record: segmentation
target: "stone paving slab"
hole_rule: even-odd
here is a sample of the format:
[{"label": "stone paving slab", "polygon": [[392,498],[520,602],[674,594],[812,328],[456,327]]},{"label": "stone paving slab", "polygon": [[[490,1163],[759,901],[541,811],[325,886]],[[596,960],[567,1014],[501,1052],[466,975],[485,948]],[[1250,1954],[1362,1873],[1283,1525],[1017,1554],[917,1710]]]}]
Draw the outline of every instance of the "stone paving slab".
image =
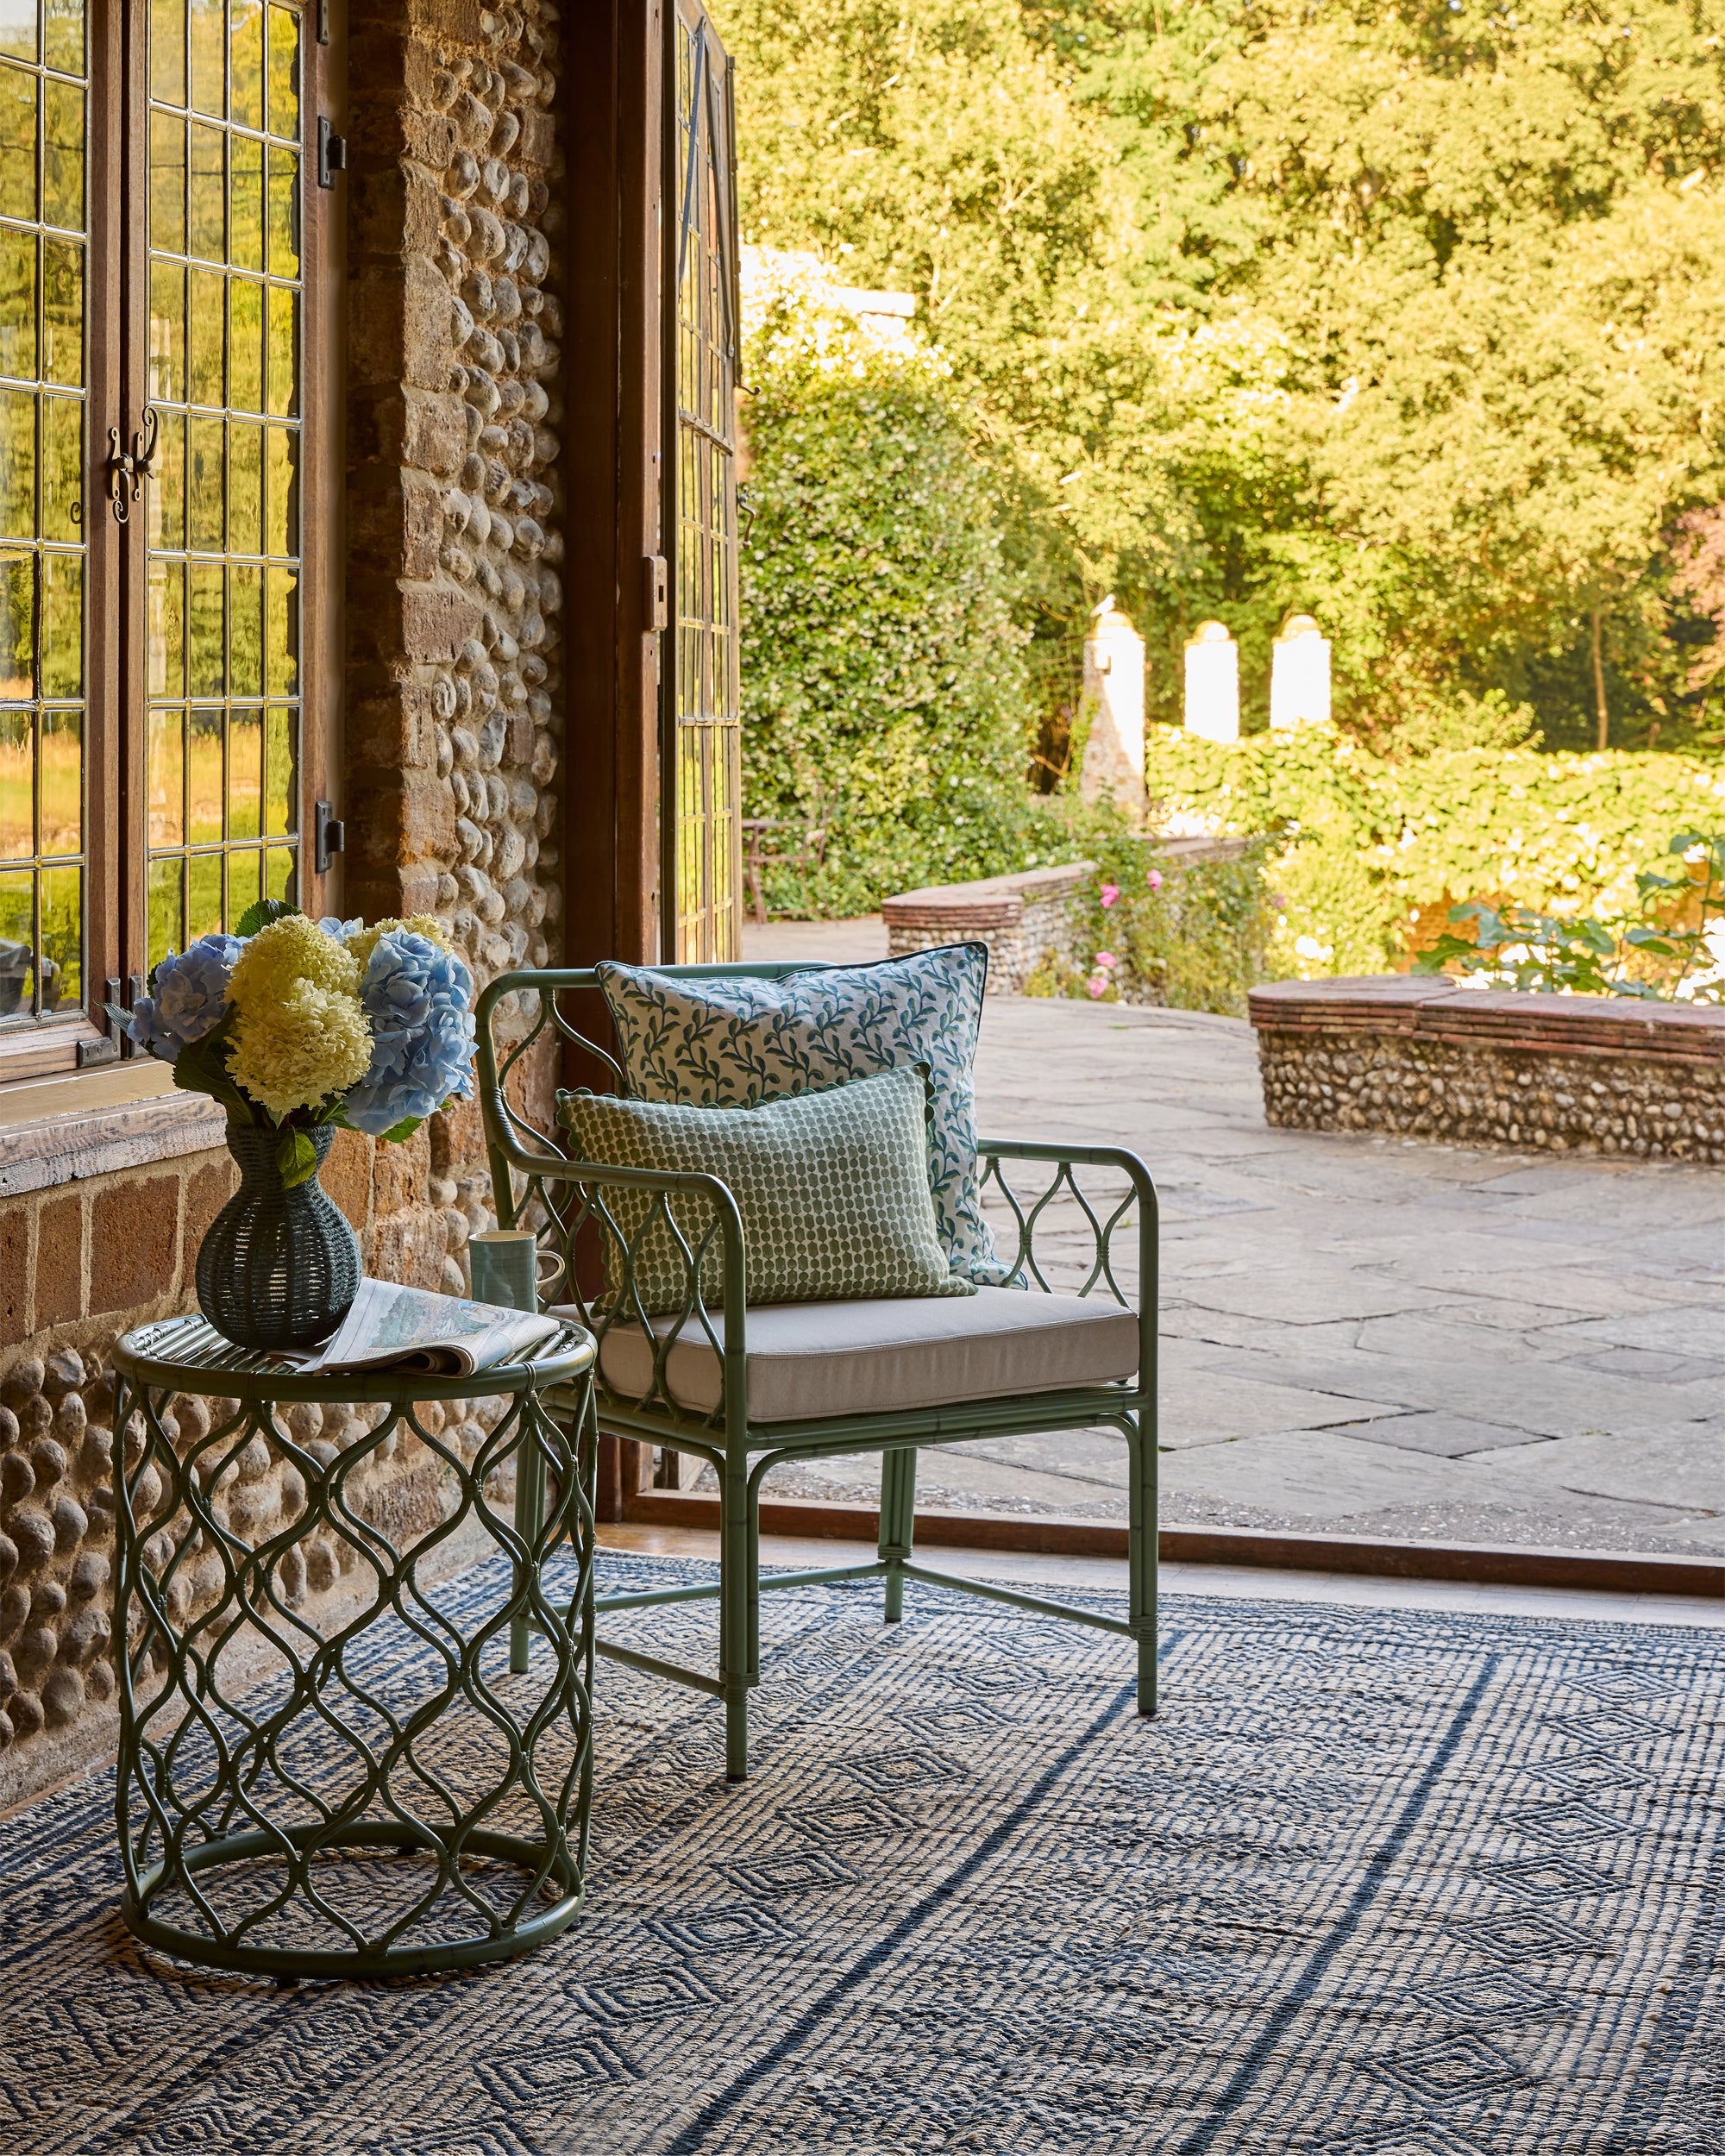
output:
[{"label": "stone paving slab", "polygon": [[[1717,1553],[1725,1545],[1725,1175],[1679,1164],[1563,1161],[1383,1137],[1270,1130],[1264,1121],[1253,1033],[1242,1020],[1005,997],[986,1005],[977,1072],[979,1125],[985,1134],[1126,1144],[1147,1159],[1161,1191],[1163,1516],[1168,1522],[1287,1527],[1410,1538]],[[1124,1517],[1126,1456],[1113,1439],[1067,1432],[925,1453],[920,1487],[931,1504]],[[784,924],[746,936],[747,956],[861,959],[885,954],[878,924]],[[831,1496],[874,1488],[878,1471],[870,1463],[831,1463],[775,1475],[772,1488]],[[1088,1254],[1087,1231],[1070,1206],[1050,1209],[1057,1285],[1070,1284]]]}]

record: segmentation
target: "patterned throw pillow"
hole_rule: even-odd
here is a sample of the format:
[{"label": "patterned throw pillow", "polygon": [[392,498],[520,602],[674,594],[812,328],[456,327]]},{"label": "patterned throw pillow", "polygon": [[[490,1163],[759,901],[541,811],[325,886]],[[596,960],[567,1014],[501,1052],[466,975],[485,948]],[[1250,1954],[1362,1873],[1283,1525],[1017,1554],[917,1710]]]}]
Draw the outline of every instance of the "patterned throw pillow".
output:
[{"label": "patterned throw pillow", "polygon": [[[580,1092],[560,1094],[560,1114],[574,1158],[596,1163],[714,1175],[732,1192],[744,1227],[749,1303],[974,1294],[975,1287],[951,1274],[936,1231],[927,1173],[924,1077],[906,1069],[752,1108],[714,1108],[633,1100]],[[621,1295],[625,1312],[678,1310],[691,1300],[688,1263],[650,1191],[612,1186],[602,1193],[616,1231],[605,1234],[607,1292],[618,1296],[624,1277],[617,1237],[633,1252],[634,1294]],[[712,1199],[695,1194],[669,1201],[685,1244],[696,1250],[716,1218]],[[702,1258],[701,1299],[710,1311],[722,1302],[721,1243],[717,1235]]]},{"label": "patterned throw pillow", "polygon": [[618,1031],[630,1089],[641,1100],[739,1107],[824,1089],[883,1070],[915,1065],[928,1070],[930,1089],[929,1173],[939,1235],[957,1276],[980,1285],[1001,1284],[1007,1277],[980,1206],[972,1067],[980,1025],[988,957],[987,945],[968,943],[867,965],[810,969],[778,980],[741,978],[683,979],[606,962],[596,969]]}]

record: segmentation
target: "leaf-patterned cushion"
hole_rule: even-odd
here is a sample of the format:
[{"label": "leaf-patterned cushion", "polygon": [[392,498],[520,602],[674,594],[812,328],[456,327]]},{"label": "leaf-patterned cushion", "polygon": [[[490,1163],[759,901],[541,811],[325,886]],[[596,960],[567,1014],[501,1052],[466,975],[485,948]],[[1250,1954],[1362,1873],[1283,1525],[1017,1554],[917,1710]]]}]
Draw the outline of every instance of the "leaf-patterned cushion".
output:
[{"label": "leaf-patterned cushion", "polygon": [[980,1207],[972,1068],[979,1031],[988,959],[987,945],[972,942],[870,964],[809,969],[776,980],[715,977],[685,979],[606,961],[596,968],[618,1032],[630,1090],[642,1100],[743,1106],[825,1088],[889,1069],[919,1065],[930,1075],[929,1171],[938,1232],[955,1275],[978,1285],[1000,1285],[1008,1277]]},{"label": "leaf-patterned cushion", "polygon": [[[560,1094],[560,1115],[573,1157],[589,1163],[716,1175],[733,1194],[743,1223],[750,1304],[974,1294],[975,1286],[954,1275],[938,1237],[926,1170],[924,1075],[905,1068],[825,1090],[747,1108],[695,1107],[574,1092]],[[709,1195],[671,1194],[668,1202],[650,1189],[618,1185],[597,1188],[610,1217],[605,1232],[607,1292],[623,1315],[653,1314],[693,1304],[690,1256],[700,1253],[701,1302],[711,1311],[723,1302],[722,1239],[710,1233],[717,1211]]]}]

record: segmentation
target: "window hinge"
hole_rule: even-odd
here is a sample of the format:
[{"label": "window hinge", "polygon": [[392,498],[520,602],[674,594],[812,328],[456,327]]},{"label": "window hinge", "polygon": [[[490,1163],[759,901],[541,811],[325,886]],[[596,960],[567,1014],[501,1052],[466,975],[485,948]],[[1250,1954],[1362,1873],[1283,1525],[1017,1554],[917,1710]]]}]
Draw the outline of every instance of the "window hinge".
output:
[{"label": "window hinge", "polygon": [[317,123],[317,177],[320,188],[333,188],[335,173],[347,170],[347,142],[345,137],[335,133],[327,116],[320,116]]},{"label": "window hinge", "polygon": [[662,631],[668,626],[668,567],[665,556],[655,554],[643,559],[643,605],[646,631]]},{"label": "window hinge", "polygon": [[320,46],[328,47],[330,41],[329,0],[317,0],[316,13],[316,40]]},{"label": "window hinge", "polygon": [[345,851],[345,823],[335,816],[330,802],[320,800],[314,805],[314,863],[316,874],[322,875],[329,874],[333,856]]}]

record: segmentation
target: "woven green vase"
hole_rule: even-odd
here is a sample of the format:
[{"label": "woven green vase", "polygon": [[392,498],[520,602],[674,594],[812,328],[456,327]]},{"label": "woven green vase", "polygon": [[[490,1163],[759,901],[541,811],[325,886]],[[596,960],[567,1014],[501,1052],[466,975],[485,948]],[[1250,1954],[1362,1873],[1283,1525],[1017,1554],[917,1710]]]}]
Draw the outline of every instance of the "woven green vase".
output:
[{"label": "woven green vase", "polygon": [[[354,1303],[361,1274],[358,1242],[350,1225],[314,1176],[292,1188],[285,1188],[275,1158],[279,1136],[273,1130],[229,1124],[226,1143],[241,1170],[241,1188],[211,1222],[197,1257],[196,1284],[198,1305],[213,1328],[239,1346],[255,1349],[314,1346],[332,1334]],[[321,1170],[335,1134],[327,1125],[310,1132]]]}]

